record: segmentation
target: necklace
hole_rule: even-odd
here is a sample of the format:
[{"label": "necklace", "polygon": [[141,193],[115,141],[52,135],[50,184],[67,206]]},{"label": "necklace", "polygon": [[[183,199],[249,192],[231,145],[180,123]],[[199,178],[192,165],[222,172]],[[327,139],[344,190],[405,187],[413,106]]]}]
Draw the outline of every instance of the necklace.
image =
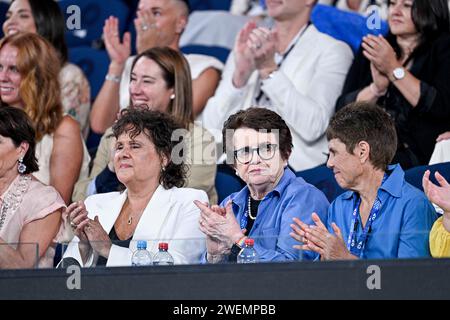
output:
[{"label": "necklace", "polygon": [[5,196],[0,209],[0,231],[3,226],[7,216],[8,215],[12,216],[16,211],[21,203],[23,198],[23,195],[27,192],[31,178],[29,175],[21,175],[19,178]]},{"label": "necklace", "polygon": [[130,216],[127,222],[128,225],[131,225],[132,223],[132,216]]},{"label": "necklace", "polygon": [[249,216],[251,220],[255,220],[256,218],[256,216],[252,216],[251,209],[251,197],[249,194],[248,201],[248,212],[247,210],[248,216]]}]

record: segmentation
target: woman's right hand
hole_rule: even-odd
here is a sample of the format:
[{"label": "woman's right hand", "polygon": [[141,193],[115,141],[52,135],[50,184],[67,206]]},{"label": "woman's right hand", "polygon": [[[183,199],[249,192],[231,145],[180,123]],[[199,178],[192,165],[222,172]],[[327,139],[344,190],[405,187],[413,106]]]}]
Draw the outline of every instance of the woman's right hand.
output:
[{"label": "woman's right hand", "polygon": [[388,77],[381,73],[375,66],[371,61],[370,65],[371,73],[374,84],[379,93],[380,92],[384,92],[386,91],[388,87],[390,82]]},{"label": "woman's right hand", "polygon": [[446,132],[438,136],[438,139],[437,137],[436,142],[439,142],[445,140],[449,140],[450,138],[450,131],[448,132]]},{"label": "woman's right hand", "polygon": [[120,41],[119,28],[119,20],[115,17],[110,16],[106,21],[103,29],[104,39],[105,46],[109,56],[111,62],[119,66],[124,66],[126,61],[131,54],[131,37],[129,32],[124,33],[123,42]]},{"label": "woman's right hand", "polygon": [[78,201],[69,205],[66,210],[69,224],[71,227],[74,234],[79,238],[82,243],[88,243],[88,238],[84,231],[85,226],[88,224],[89,220],[87,211],[83,201]]}]

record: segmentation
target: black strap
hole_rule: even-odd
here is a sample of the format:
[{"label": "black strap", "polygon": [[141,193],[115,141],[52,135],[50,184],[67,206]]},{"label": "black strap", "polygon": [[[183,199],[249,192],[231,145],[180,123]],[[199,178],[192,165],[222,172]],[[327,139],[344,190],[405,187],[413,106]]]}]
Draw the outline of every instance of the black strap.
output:
[{"label": "black strap", "polygon": [[[299,41],[300,39],[305,33],[309,27],[312,23],[313,22],[309,21],[308,22],[306,26],[296,40],[283,55],[281,60],[280,61],[277,65],[277,69],[279,69],[283,63],[292,51]],[[259,103],[264,93],[260,87],[259,93],[256,98],[256,104],[260,104]]]}]

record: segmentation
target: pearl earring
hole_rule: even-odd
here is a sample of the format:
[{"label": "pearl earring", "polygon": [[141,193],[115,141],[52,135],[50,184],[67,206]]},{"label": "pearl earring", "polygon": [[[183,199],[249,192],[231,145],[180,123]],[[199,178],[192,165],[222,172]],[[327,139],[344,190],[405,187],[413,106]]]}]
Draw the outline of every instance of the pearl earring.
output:
[{"label": "pearl earring", "polygon": [[19,165],[18,163],[18,171],[20,174],[24,174],[26,170],[26,166],[23,162],[23,157],[20,157],[18,161]]},{"label": "pearl earring", "polygon": [[175,94],[172,94],[170,97],[171,100],[175,99]]}]

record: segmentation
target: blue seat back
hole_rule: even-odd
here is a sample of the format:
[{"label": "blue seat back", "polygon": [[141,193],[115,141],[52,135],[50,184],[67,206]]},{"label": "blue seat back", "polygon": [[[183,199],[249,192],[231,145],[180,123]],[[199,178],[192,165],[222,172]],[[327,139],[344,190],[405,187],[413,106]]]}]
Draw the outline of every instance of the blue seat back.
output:
[{"label": "blue seat back", "polygon": [[216,189],[218,196],[218,202],[219,204],[227,197],[232,193],[240,191],[245,186],[245,182],[238,177],[234,172],[232,168],[225,164],[221,164],[217,166],[217,170],[215,184]]},{"label": "blue seat back", "polygon": [[295,174],[299,177],[302,177],[305,181],[313,185],[324,193],[330,203],[338,196],[346,191],[340,187],[337,183],[334,177],[333,171],[325,166],[327,165],[323,165],[315,168],[310,169],[298,172]]},{"label": "blue seat back", "polygon": [[91,100],[94,100],[98,93],[104,81],[105,75],[107,74],[108,68],[110,61],[107,52],[103,50],[100,50],[89,47],[78,47],[74,48],[70,48],[69,53],[69,61],[79,66],[83,71],[89,81],[91,89]]},{"label": "blue seat back", "polygon": [[202,10],[224,10],[229,11],[231,4],[232,0],[189,0],[189,4],[191,8],[191,11]]},{"label": "blue seat back", "polygon": [[84,46],[90,46],[97,41],[101,41],[104,23],[107,18],[112,15],[119,19],[119,31],[122,36],[126,28],[129,12],[129,7],[123,2],[119,0],[97,1],[99,0],[61,0],[58,3],[66,19],[70,21],[73,11],[69,10],[69,13],[67,9],[74,5],[80,7],[81,17],[81,28],[78,30],[66,30],[66,42],[69,47]]},{"label": "blue seat back", "polygon": [[227,59],[230,52],[229,48],[225,48],[216,46],[193,45],[192,45],[188,45],[181,48],[181,51],[186,54],[201,54],[215,57],[216,58],[220,61],[225,64]]},{"label": "blue seat back", "polygon": [[372,30],[367,27],[367,18],[357,13],[344,11],[332,6],[318,4],[314,7],[311,18],[312,21],[318,30],[346,43],[351,47],[354,52],[358,50],[362,41],[362,37],[368,34],[387,34],[388,30],[388,26],[385,21],[381,21],[381,28]]},{"label": "blue seat back", "polygon": [[423,191],[422,183],[422,179],[424,174],[426,170],[430,170],[430,178],[433,183],[438,184],[433,174],[437,171],[448,181],[450,181],[450,161],[445,163],[440,163],[433,165],[428,165],[420,166],[409,169],[405,171],[405,180],[417,188]]},{"label": "blue seat back", "polygon": [[[9,6],[9,4],[4,2],[0,2],[0,27],[4,25],[3,24],[6,19],[6,14],[8,10]],[[4,34],[2,28],[0,28],[0,38],[3,38]]]}]

